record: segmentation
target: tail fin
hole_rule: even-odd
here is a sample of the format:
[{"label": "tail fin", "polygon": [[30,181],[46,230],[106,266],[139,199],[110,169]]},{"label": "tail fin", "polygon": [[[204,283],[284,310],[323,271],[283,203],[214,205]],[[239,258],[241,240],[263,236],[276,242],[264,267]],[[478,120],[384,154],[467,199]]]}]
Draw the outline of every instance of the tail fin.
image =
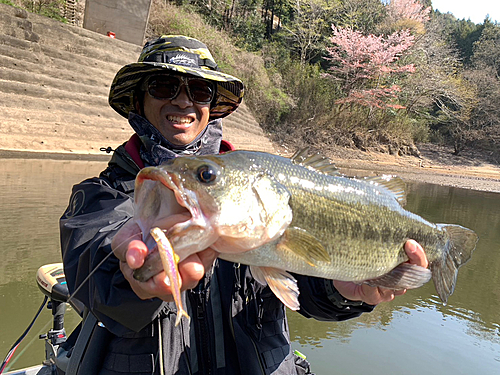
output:
[{"label": "tail fin", "polygon": [[438,294],[441,300],[446,304],[449,296],[453,293],[455,286],[459,268],[469,260],[476,246],[478,238],[475,232],[467,228],[457,225],[438,224],[438,227],[447,233],[448,237],[448,241],[445,245],[442,258],[432,262],[430,266],[433,281]]}]

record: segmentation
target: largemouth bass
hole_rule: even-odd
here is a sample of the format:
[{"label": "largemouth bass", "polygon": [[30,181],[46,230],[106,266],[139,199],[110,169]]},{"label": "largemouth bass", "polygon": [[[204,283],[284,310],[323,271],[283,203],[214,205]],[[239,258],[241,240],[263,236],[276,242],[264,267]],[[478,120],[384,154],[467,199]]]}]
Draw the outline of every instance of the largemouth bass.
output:
[{"label": "largemouth bass", "polygon": [[[222,259],[250,265],[252,274],[259,282],[268,284],[276,295],[291,309],[299,309],[298,292],[295,280],[289,272],[306,275],[380,286],[396,290],[421,286],[432,277],[439,297],[445,304],[454,289],[459,267],[470,259],[478,238],[472,230],[456,225],[431,223],[401,207],[405,197],[403,180],[392,176],[359,179],[342,176],[325,157],[298,152],[290,159],[266,153],[247,151],[235,151],[219,155],[176,158],[158,167],[149,167],[141,170],[136,179],[136,219],[147,234],[151,224],[159,218],[181,213],[188,218],[167,229],[167,236],[181,260],[209,246],[219,252]],[[430,265],[429,269],[409,264],[403,245],[409,239],[414,239],[424,247]],[[158,266],[136,270],[136,279],[145,280],[159,271]]]}]

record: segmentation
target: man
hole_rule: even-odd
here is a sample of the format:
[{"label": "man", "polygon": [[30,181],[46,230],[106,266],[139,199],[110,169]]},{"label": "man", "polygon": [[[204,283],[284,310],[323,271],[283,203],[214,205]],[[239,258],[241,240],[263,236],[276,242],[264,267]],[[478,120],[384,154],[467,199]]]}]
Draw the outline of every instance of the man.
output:
[{"label": "man", "polygon": [[[243,96],[243,85],[239,79],[217,71],[217,66],[206,46],[197,40],[181,36],[165,36],[146,44],[137,63],[127,65],[118,72],[111,86],[109,103],[119,113],[128,119],[136,134],[116,150],[107,168],[99,177],[87,180],[74,187],[70,205],[61,219],[61,242],[66,276],[71,293],[80,286],[76,296],[107,329],[106,345],[99,350],[103,358],[84,359],[98,362],[96,374],[284,374],[309,373],[308,364],[297,360],[291,350],[284,306],[269,290],[255,281],[246,266],[215,259],[217,254],[211,248],[190,256],[178,265],[191,322],[183,319],[178,327],[174,327],[176,309],[163,272],[144,282],[135,281],[131,273],[143,265],[148,249],[142,241],[139,227],[133,220],[133,192],[135,175],[144,166],[155,165],[177,156],[195,154],[211,154],[232,149],[229,143],[222,141],[221,119],[236,110]],[[301,315],[322,320],[345,320],[372,310],[374,305],[392,299],[403,292],[296,275],[300,291]],[[405,247],[411,262],[426,267],[427,261],[421,246],[409,240]],[[171,215],[153,224],[162,228],[169,228],[181,219]],[[111,251],[115,253],[97,269],[87,282],[87,277]]]}]

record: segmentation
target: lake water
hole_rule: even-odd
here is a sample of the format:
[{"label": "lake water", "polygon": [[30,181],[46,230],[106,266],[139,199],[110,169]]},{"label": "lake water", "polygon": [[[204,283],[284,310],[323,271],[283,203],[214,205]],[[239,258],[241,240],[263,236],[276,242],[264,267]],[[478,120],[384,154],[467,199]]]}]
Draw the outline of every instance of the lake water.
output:
[{"label": "lake water", "polygon": [[[440,302],[431,283],[412,291],[390,303],[381,304],[373,312],[345,322],[320,322],[306,319],[295,313],[289,313],[291,336],[294,348],[306,355],[317,375],[345,374],[500,374],[500,194],[480,192],[420,183],[410,183],[408,187],[408,202],[406,208],[433,222],[455,223],[474,229],[481,239],[471,261],[461,268],[456,289],[446,306]],[[87,177],[97,175],[106,165],[101,162],[3,159],[0,168],[0,231],[2,238],[0,245],[0,361],[33,318],[43,299],[35,281],[36,270],[43,264],[60,262],[58,221],[67,204],[72,185]],[[37,336],[48,331],[52,322],[50,311],[45,309],[9,364],[11,370],[38,364],[44,359],[44,344]],[[66,316],[66,328],[70,331],[78,322],[78,316],[71,310]]]}]

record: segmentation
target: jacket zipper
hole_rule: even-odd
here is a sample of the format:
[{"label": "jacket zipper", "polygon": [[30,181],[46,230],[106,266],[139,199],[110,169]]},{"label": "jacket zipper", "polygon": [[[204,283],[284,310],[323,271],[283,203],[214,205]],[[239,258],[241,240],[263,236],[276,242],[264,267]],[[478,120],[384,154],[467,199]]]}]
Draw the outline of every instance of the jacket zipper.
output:
[{"label": "jacket zipper", "polygon": [[199,352],[201,357],[199,362],[201,373],[210,375],[212,373],[212,369],[210,351],[209,332],[207,320],[207,313],[206,306],[208,299],[209,288],[205,288],[201,284],[195,293],[196,299],[196,315],[199,334],[198,347],[199,345]]},{"label": "jacket zipper", "polygon": [[[233,265],[235,273],[234,275],[235,279],[233,290],[233,297],[240,293],[241,287],[241,282],[242,276],[241,265],[236,263]],[[264,365],[263,364],[256,344],[252,336],[250,334],[250,341],[251,341],[261,370],[261,374],[265,375]],[[237,342],[234,330],[232,314],[231,309],[229,312],[229,319],[231,331],[233,338],[234,342]],[[258,324],[261,324],[262,313],[259,308],[258,319]],[[232,298],[236,301],[236,296]],[[244,307],[248,310],[248,305]],[[240,361],[241,364],[241,358]]]}]

